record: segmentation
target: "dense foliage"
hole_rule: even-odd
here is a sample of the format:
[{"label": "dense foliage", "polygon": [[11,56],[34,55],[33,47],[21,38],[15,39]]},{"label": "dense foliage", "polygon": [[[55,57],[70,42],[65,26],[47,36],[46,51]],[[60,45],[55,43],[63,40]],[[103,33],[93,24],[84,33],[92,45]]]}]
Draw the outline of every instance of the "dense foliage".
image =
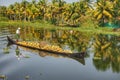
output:
[{"label": "dense foliage", "polygon": [[40,1],[33,0],[30,2],[24,0],[20,3],[16,2],[15,3],[10,5],[6,7],[7,6],[0,6],[0,14],[7,17],[11,20],[32,21],[38,21],[40,20],[49,22],[53,24],[58,25],[65,26],[63,25],[76,26],[80,26],[82,24],[88,23],[86,24],[92,23],[96,25],[96,24],[101,25],[102,24],[109,23],[120,24],[120,1],[118,0],[97,0],[97,2],[91,2],[91,0],[81,0],[77,2],[69,3],[67,3],[63,0],[53,0],[50,2],[49,2],[46,0],[38,0]]}]

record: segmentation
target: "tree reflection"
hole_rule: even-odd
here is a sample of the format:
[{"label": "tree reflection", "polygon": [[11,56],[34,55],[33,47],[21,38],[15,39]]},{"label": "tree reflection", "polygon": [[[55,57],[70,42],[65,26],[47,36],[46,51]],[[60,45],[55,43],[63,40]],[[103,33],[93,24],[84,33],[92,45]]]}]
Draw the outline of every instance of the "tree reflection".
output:
[{"label": "tree reflection", "polygon": [[82,35],[84,34],[78,31],[72,31],[72,32],[71,34],[71,30],[41,30],[39,31],[40,37],[40,39],[48,41],[52,44],[55,44],[60,46],[63,47],[66,45],[70,48],[69,49],[73,50],[74,52],[74,50],[78,52],[85,51],[87,47],[89,40],[88,36],[87,38],[86,35]]},{"label": "tree reflection", "polygon": [[120,39],[116,36],[108,35],[102,35],[100,34],[95,36],[94,48],[95,52],[93,60],[93,64],[95,65],[96,69],[105,71],[106,70],[110,68],[112,68],[113,72],[120,72],[120,50],[119,46],[116,45],[120,42],[119,41],[118,39]]},{"label": "tree reflection", "polygon": [[65,48],[66,44],[68,46],[68,50],[69,49],[76,52],[86,51],[90,38],[90,36],[84,33],[78,31],[72,30],[66,30],[54,29],[50,29],[52,30],[41,28],[42,29],[37,29],[26,27],[25,27],[23,31],[21,30],[22,32],[21,37],[23,40],[27,40],[31,41],[29,40],[36,41],[47,41],[49,44],[54,45],[61,46],[59,47]]},{"label": "tree reflection", "polygon": [[[93,64],[95,65],[96,69],[104,71],[110,68],[111,68],[113,72],[120,72],[120,37],[116,36],[108,35],[101,35],[103,34],[95,35],[88,35],[90,34],[80,32],[76,30],[68,30],[52,29],[43,29],[45,28],[37,29],[32,27],[26,26],[28,27],[24,27],[21,33],[22,33],[21,35],[21,39],[25,40],[25,41],[29,40],[27,41],[36,41],[40,42],[41,41],[45,41],[49,43],[47,44],[56,45],[62,48],[62,49],[66,49],[71,50],[74,52],[81,52],[86,51],[88,47],[90,47],[89,45],[91,37],[91,36],[94,37],[94,41],[92,42],[94,42],[93,47],[94,45],[94,53]],[[14,31],[12,27],[10,30],[10,34],[11,33],[15,32],[15,29]],[[44,52],[44,55],[40,54],[43,56],[47,55]]]},{"label": "tree reflection", "polygon": [[[51,45],[55,45],[58,46],[64,50],[72,50],[74,52],[84,52],[85,50],[85,53],[90,39],[90,37],[89,36],[85,34],[78,31],[72,30],[68,30],[52,29],[46,29],[42,28],[40,29],[36,29],[32,27],[24,27],[23,31],[22,29],[21,32],[21,39],[25,41],[32,41],[39,42],[44,41]],[[41,57],[42,55],[42,57],[47,55],[47,56],[49,55],[50,57],[51,55],[41,52],[40,55]],[[53,55],[51,56],[59,57],[58,55]],[[76,59],[74,59],[78,61],[80,60]],[[84,63],[84,62],[82,59],[83,63]]]},{"label": "tree reflection", "polygon": [[5,54],[9,54],[9,48],[11,47],[7,46],[4,48],[3,47],[3,51]]}]

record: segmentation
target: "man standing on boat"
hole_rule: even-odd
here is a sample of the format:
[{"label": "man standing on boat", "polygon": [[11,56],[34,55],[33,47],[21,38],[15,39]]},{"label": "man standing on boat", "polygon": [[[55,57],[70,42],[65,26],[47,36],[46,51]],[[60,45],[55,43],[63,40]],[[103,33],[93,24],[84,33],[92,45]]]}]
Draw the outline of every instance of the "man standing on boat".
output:
[{"label": "man standing on boat", "polygon": [[15,41],[18,41],[20,37],[20,28],[21,30],[20,26],[16,31],[16,38],[17,40]]}]

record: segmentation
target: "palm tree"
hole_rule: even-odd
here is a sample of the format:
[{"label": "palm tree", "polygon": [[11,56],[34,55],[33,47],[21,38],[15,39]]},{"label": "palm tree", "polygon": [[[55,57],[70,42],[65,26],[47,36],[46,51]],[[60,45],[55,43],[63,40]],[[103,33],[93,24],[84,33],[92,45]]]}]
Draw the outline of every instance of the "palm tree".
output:
[{"label": "palm tree", "polygon": [[36,5],[38,5],[39,13],[39,17],[40,17],[44,20],[45,20],[45,16],[47,7],[47,2],[49,1],[45,0],[39,0],[38,4]]},{"label": "palm tree", "polygon": [[7,9],[7,14],[9,18],[9,19],[14,20],[14,17],[13,17],[15,13],[14,9],[14,5],[10,5]]},{"label": "palm tree", "polygon": [[16,2],[14,5],[15,14],[16,16],[15,15],[15,20],[21,20],[20,17],[21,13],[20,15],[20,8],[21,8],[19,3]]},{"label": "palm tree", "polygon": [[30,21],[31,21],[32,16],[32,12],[31,8],[32,10],[30,2],[27,6],[26,11],[27,20]]},{"label": "palm tree", "polygon": [[62,14],[65,10],[65,6],[66,2],[63,0],[58,0],[58,20],[57,18],[58,22],[57,24],[60,24],[60,21],[64,20],[63,19],[62,15],[63,16]]},{"label": "palm tree", "polygon": [[89,10],[90,12],[91,6],[89,4],[89,0],[84,0],[86,1],[73,2],[75,3],[69,4],[69,6],[66,10],[65,14],[66,16],[65,20],[71,25],[72,25],[76,26],[80,24],[81,20],[82,20],[84,19],[82,18],[83,19],[80,18],[85,16],[88,14],[86,14]]},{"label": "palm tree", "polygon": [[77,23],[74,24],[80,24],[81,20],[83,20],[83,16],[84,17],[88,15],[87,13],[89,13],[87,12],[91,10],[91,6],[89,6],[89,0],[84,0],[86,1],[81,1],[77,3],[76,4],[77,8],[76,6],[75,13],[76,13],[78,14],[74,17],[77,19],[75,19]]},{"label": "palm tree", "polygon": [[[120,1],[118,0],[114,0],[113,3],[114,8],[114,12],[115,16],[114,14],[114,20],[113,21],[115,24],[120,25],[120,7],[119,9],[120,5]],[[119,27],[120,27],[120,26],[119,26]]]},{"label": "palm tree", "polygon": [[37,11],[39,11],[37,7],[33,4],[32,3],[31,10],[31,16],[33,20],[37,17],[39,12]]},{"label": "palm tree", "polygon": [[2,14],[2,16],[6,16],[7,9],[8,8],[4,6],[0,6],[0,14]]},{"label": "palm tree", "polygon": [[52,2],[49,6],[51,7],[49,7],[49,11],[51,19],[52,20],[50,20],[52,24],[56,24],[57,20],[56,18],[58,11],[57,4],[57,0],[52,0]]},{"label": "palm tree", "polygon": [[21,11],[23,16],[22,16],[25,21],[26,21],[27,17],[26,12],[27,5],[30,3],[25,0],[23,0],[21,3],[21,7],[20,11]]},{"label": "palm tree", "polygon": [[98,0],[97,3],[96,9],[94,11],[94,16],[100,23],[100,24],[104,25],[105,22],[109,22],[113,17],[114,13],[113,15],[113,6],[112,2],[104,0]]},{"label": "palm tree", "polygon": [[75,13],[76,3],[75,2],[70,5],[68,5],[69,7],[67,9],[65,14],[66,16],[65,20],[69,23],[70,22],[71,22],[72,15]]}]

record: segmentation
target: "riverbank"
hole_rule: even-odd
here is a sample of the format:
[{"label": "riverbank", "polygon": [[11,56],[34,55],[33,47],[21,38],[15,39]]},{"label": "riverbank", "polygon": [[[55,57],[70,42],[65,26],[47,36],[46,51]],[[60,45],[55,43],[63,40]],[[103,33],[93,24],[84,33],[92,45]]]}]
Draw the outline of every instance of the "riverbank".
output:
[{"label": "riverbank", "polygon": [[113,28],[103,27],[84,27],[86,26],[82,27],[84,26],[78,27],[76,27],[62,26],[63,27],[59,26],[53,25],[47,22],[42,21],[36,22],[32,22],[18,21],[1,21],[0,23],[0,27],[8,26],[21,27],[29,26],[37,28],[41,28],[56,29],[71,30],[75,30],[79,31],[84,32],[87,34],[95,34],[93,33],[100,34],[107,34],[118,35],[119,37],[120,33],[120,32],[115,32],[114,33]]}]

